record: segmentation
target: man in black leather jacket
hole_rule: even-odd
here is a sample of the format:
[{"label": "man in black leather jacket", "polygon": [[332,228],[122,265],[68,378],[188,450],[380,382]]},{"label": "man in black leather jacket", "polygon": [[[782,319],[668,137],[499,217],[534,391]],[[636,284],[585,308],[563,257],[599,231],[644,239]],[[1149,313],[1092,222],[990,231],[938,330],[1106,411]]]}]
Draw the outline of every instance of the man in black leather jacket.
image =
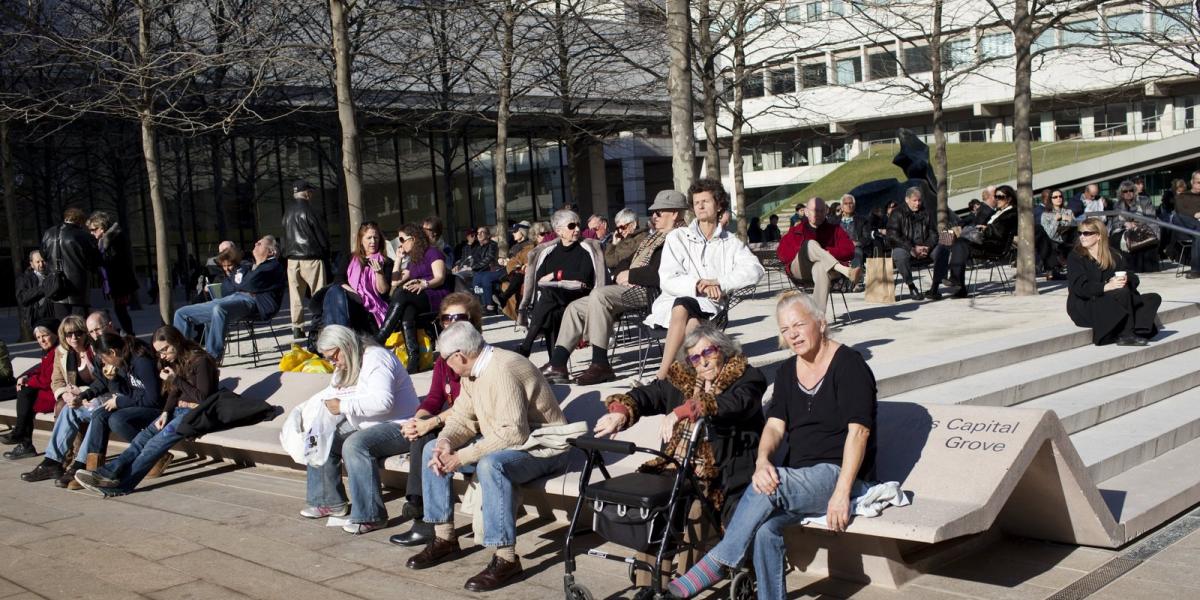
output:
[{"label": "man in black leather jacket", "polygon": [[16,298],[21,310],[21,315],[31,332],[40,321],[53,318],[54,310],[51,302],[45,298],[43,285],[47,272],[47,265],[40,250],[33,250],[29,256],[29,269],[18,278],[16,289]]},{"label": "man in black leather jacket", "polygon": [[934,251],[938,248],[938,235],[933,213],[923,208],[921,188],[912,187],[907,190],[904,202],[897,205],[889,217],[887,225],[887,240],[892,249],[891,253],[895,268],[900,272],[910,291],[911,298],[915,300],[921,298],[922,294],[913,281],[912,270],[912,263],[932,260]]},{"label": "man in black leather jacket", "polygon": [[330,243],[327,228],[321,216],[313,209],[311,201],[316,188],[306,181],[298,180],[293,184],[294,197],[285,209],[283,220],[285,234],[283,258],[287,260],[287,277],[290,296],[290,314],[294,339],[298,340],[304,337],[302,326],[304,322],[303,307],[303,298],[306,294],[310,296],[327,285],[329,278]]},{"label": "man in black leather jacket", "polygon": [[87,217],[85,212],[77,208],[69,208],[64,211],[63,223],[46,229],[42,237],[42,253],[47,263],[47,273],[52,274],[60,269],[66,276],[66,286],[52,299],[55,318],[60,319],[70,315],[86,317],[89,312],[88,297],[89,273],[96,272],[100,264],[100,255],[95,240],[84,228]]}]

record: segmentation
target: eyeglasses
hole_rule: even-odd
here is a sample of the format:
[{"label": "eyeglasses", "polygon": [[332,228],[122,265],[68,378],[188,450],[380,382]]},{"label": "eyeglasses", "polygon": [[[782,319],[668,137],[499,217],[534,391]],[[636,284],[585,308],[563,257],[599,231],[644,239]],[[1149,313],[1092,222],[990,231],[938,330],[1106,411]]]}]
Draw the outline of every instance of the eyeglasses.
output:
[{"label": "eyeglasses", "polygon": [[1064,197],[1060,194],[1055,194],[1051,195],[1052,200],[1053,199],[1060,199]]},{"label": "eyeglasses", "polygon": [[402,236],[398,236],[398,241],[402,244],[412,240],[414,238]]},{"label": "eyeglasses", "polygon": [[1005,194],[996,193],[998,194],[994,194],[994,198],[997,199],[1008,199],[1008,196]]},{"label": "eyeglasses", "polygon": [[579,227],[579,223],[572,222],[565,225],[566,228],[573,231]]},{"label": "eyeglasses", "polygon": [[1100,233],[1096,231],[1088,231],[1084,230],[1079,232],[1079,235],[1082,237],[1096,236]]},{"label": "eyeglasses", "polygon": [[720,350],[714,345],[710,345],[699,353],[686,356],[688,360],[693,366],[698,366],[702,359],[710,359],[719,354]]},{"label": "eyeglasses", "polygon": [[447,325],[461,321],[466,321],[470,318],[468,313],[448,313],[440,315],[440,320],[443,325]]},{"label": "eyeglasses", "polygon": [[63,332],[65,337],[83,337],[85,334],[85,332],[81,330],[71,330]]},{"label": "eyeglasses", "polygon": [[1135,194],[1136,192],[1136,190],[1125,190],[1120,192],[1122,193],[1120,194]]}]

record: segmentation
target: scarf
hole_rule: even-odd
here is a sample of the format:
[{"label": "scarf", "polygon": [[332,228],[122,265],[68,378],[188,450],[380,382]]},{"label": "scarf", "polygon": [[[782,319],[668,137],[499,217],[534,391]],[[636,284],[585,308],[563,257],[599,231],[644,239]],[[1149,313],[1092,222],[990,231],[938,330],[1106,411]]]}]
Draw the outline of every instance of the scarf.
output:
[{"label": "scarf", "polygon": [[665,243],[665,235],[660,231],[655,230],[646,237],[639,245],[635,251],[631,260],[630,268],[640,268],[649,265],[653,252]]},{"label": "scarf", "polygon": [[375,275],[368,265],[367,260],[375,260],[382,263],[385,259],[381,253],[375,253],[364,258],[353,256],[347,270],[348,283],[361,298],[364,307],[374,318],[378,326],[382,325],[388,306],[387,302],[382,299],[375,288]]}]

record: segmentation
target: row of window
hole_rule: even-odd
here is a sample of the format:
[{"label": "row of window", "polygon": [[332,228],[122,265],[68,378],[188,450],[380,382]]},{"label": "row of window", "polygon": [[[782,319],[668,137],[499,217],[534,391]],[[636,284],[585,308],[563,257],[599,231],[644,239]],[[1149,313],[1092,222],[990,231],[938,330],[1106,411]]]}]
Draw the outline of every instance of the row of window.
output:
[{"label": "row of window", "polygon": [[[1133,43],[1146,33],[1146,13],[1136,12],[1107,16],[1103,30],[1096,27],[1097,21],[1079,21],[1066,24],[1060,29],[1048,29],[1033,42],[1034,52],[1061,47],[1102,44],[1104,35],[1110,44]],[[787,64],[769,70],[770,94],[785,94],[797,91],[797,74],[802,87],[807,88],[829,85],[848,85],[864,81],[864,69],[861,56],[834,58],[832,78],[826,62],[808,62],[800,64],[799,73]],[[952,70],[973,64],[977,61],[989,61],[1011,57],[1015,51],[1012,32],[997,32],[981,35],[977,41],[967,38],[949,40],[942,45],[942,62],[945,69]],[[907,73],[923,73],[932,69],[932,60],[928,46],[904,46],[901,58],[892,50],[874,51],[868,55],[865,75],[871,80],[899,76],[901,63]],[[1164,13],[1153,13],[1150,25],[1154,32],[1168,36],[1182,35],[1189,30],[1192,17],[1187,4],[1169,9]],[[745,97],[750,98],[762,96],[768,91],[761,72],[748,76],[745,86]],[[820,14],[822,7],[843,6],[842,2],[811,2],[805,6],[820,5],[814,9]],[[798,6],[788,6],[789,11]]]}]

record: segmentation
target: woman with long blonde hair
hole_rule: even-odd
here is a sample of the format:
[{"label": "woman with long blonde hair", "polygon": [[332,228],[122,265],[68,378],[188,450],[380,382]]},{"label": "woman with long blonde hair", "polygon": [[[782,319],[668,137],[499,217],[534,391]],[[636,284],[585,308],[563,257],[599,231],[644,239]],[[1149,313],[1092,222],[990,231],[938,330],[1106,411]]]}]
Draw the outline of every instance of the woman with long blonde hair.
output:
[{"label": "woman with long blonde hair", "polygon": [[1097,345],[1112,343],[1128,346],[1146,346],[1147,340],[1157,334],[1156,315],[1162,300],[1158,294],[1141,294],[1137,291],[1139,280],[1136,274],[1128,272],[1124,255],[1109,246],[1107,227],[1100,218],[1091,217],[1080,223],[1077,244],[1068,257],[1068,272],[1069,294],[1067,302],[1067,311],[1075,325],[1093,329],[1093,342]]}]

